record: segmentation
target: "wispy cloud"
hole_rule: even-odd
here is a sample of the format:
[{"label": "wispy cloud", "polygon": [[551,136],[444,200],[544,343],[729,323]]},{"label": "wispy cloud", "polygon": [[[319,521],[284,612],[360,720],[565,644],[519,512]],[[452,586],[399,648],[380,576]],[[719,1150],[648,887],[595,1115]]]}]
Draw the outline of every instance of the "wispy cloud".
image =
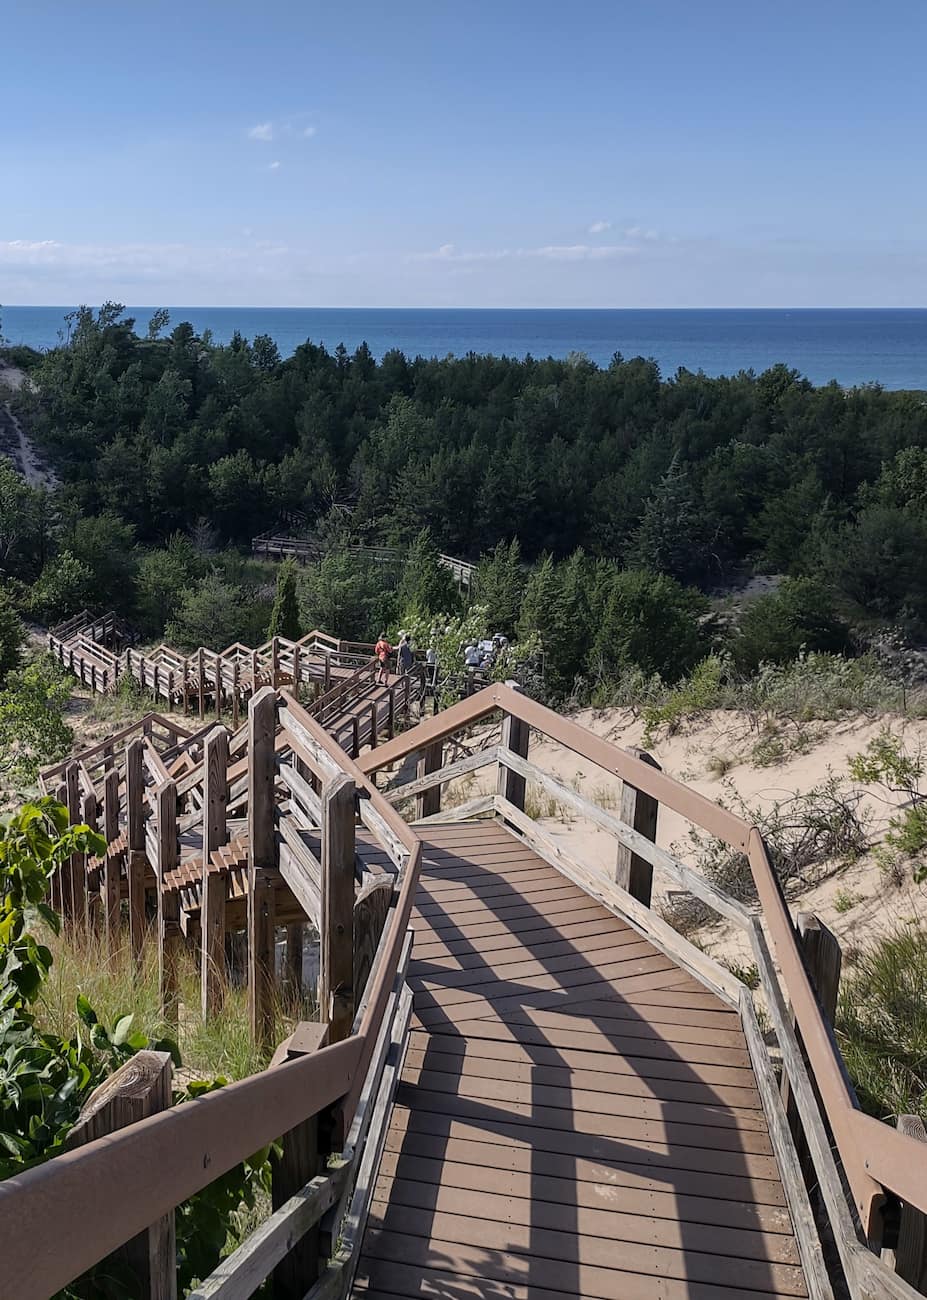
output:
[{"label": "wispy cloud", "polygon": [[257,124],[249,128],[246,133],[248,139],[263,142],[270,142],[288,137],[293,138],[312,139],[317,133],[317,125],[305,122],[308,114],[302,113],[276,120],[268,120]]},{"label": "wispy cloud", "polygon": [[593,235],[603,233],[611,228],[611,222],[606,220],[596,220],[588,227],[588,233]]},{"label": "wispy cloud", "polygon": [[635,254],[639,249],[632,244],[591,245],[587,244],[560,245],[490,250],[458,250],[454,244],[445,244],[434,250],[410,255],[410,260],[461,263],[473,263],[535,258],[550,261],[606,260]]},{"label": "wispy cloud", "polygon": [[268,166],[268,169],[273,171],[280,169],[281,165],[280,160],[272,160]]}]

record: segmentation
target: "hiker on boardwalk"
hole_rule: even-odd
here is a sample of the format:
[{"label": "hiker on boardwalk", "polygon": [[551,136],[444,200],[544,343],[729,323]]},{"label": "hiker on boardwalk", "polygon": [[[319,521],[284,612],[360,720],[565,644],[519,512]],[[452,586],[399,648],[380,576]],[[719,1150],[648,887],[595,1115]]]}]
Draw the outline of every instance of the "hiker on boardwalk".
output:
[{"label": "hiker on boardwalk", "polygon": [[398,672],[400,676],[404,676],[411,670],[413,662],[413,654],[409,640],[408,635],[403,633],[400,638],[397,655],[398,665]]},{"label": "hiker on boardwalk", "polygon": [[392,648],[387,639],[385,633],[382,632],[375,646],[375,655],[379,662],[379,671],[377,680],[378,684],[388,684],[389,678],[389,657],[392,653]]}]

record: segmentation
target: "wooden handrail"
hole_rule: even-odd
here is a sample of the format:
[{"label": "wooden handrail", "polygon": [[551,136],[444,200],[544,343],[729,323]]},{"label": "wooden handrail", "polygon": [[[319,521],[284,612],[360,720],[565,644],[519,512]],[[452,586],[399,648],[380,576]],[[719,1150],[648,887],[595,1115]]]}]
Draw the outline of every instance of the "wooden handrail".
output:
[{"label": "wooden handrail", "polygon": [[[0,1256],[3,1260],[4,1293],[19,1300],[44,1300],[157,1219],[298,1124],[341,1101],[355,1083],[367,1044],[361,1034],[225,1087],[202,1098],[176,1106],[0,1183]],[[49,1222],[55,1225],[54,1249],[38,1249],[38,1234]]]},{"label": "wooden handrail", "polygon": [[[842,1057],[823,1018],[801,956],[794,926],[758,828],[658,770],[501,683],[484,690],[359,757],[356,765],[368,775],[482,720],[501,710],[654,798],[689,821],[747,855],[765,923],[768,928],[782,977],[850,1186],[866,1237],[872,1236],[885,1187],[927,1214],[927,1162],[923,1158],[923,1146],[904,1134],[863,1116],[848,1080]],[[643,845],[635,845],[635,852],[647,853]]]}]

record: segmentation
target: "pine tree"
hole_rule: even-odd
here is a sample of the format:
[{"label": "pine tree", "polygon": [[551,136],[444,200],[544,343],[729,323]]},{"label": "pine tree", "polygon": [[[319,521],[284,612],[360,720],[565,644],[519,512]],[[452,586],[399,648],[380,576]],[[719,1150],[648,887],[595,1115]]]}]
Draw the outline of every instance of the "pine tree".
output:
[{"label": "pine tree", "polygon": [[707,557],[705,530],[688,474],[676,454],[659,485],[652,492],[645,505],[643,515],[632,539],[629,559],[633,567],[670,575],[683,582],[696,580],[705,573]]},{"label": "pine tree", "polygon": [[300,622],[297,592],[297,573],[295,561],[289,557],[281,565],[277,576],[276,591],[268,631],[268,637],[281,636],[291,640],[297,640],[300,635]]},{"label": "pine tree", "polygon": [[407,617],[417,614],[453,613],[459,602],[453,578],[449,570],[441,562],[429,530],[425,528],[420,531],[410,546],[404,563],[397,596],[397,604],[402,616]]},{"label": "pine tree", "polygon": [[498,632],[510,636],[514,633],[520,612],[526,579],[521,563],[520,543],[515,537],[510,543],[499,542],[493,551],[481,558],[475,577],[473,596],[487,611],[487,631]]}]

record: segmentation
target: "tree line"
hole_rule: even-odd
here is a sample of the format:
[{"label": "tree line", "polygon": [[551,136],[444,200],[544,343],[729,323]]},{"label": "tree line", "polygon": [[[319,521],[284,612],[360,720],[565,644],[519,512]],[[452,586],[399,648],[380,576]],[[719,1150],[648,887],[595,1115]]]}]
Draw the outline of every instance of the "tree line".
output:
[{"label": "tree line", "polygon": [[[927,631],[927,409],[924,394],[814,385],[784,366],[717,379],[683,370],[664,380],[653,361],[618,356],[604,369],[577,355],[566,360],[477,356],[436,360],[304,344],[285,360],[268,336],[221,345],[158,312],[142,330],[117,303],[72,314],[67,342],[32,361],[29,385],[13,400],[62,482],[54,495],[26,486],[5,463],[0,466],[0,558],[8,599],[23,612],[47,623],[82,607],[117,608],[155,636],[166,631],[180,643],[262,639],[270,622],[275,573],[250,558],[250,540],[288,511],[301,511],[328,554],[299,581],[299,618],[349,637],[369,639],[412,609],[446,614],[461,603],[448,576],[433,562],[436,549],[482,562],[472,597],[491,607],[491,631],[540,632],[553,678],[563,690],[577,676],[606,675],[628,660],[672,676],[720,639],[745,665],[811,644],[843,648],[890,623],[914,641]],[[734,629],[706,596],[754,571],[788,575],[784,588]],[[342,542],[396,545],[404,558],[390,571],[343,551]]]}]

